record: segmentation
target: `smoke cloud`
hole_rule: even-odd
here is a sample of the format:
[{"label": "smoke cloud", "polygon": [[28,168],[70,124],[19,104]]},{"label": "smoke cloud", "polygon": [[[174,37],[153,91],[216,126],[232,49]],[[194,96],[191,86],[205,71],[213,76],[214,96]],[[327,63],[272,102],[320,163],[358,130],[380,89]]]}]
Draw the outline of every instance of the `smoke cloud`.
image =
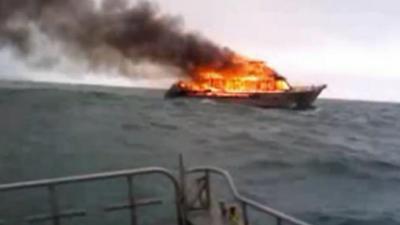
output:
[{"label": "smoke cloud", "polygon": [[[33,1],[19,0],[0,0],[0,47],[12,47],[21,57],[27,60],[38,50],[46,51],[48,43],[56,43],[61,50],[62,58],[66,56],[71,60],[88,62],[90,69],[95,71],[104,68],[116,68],[121,75],[134,76],[132,66],[142,62],[159,64],[175,68],[183,74],[189,74],[192,68],[205,65],[220,68],[229,64],[232,53],[229,49],[220,47],[197,33],[186,31],[183,26],[182,19],[161,13],[157,6],[147,1],[141,1],[132,6],[126,0],[37,0]],[[47,41],[37,42],[37,36],[45,36]],[[45,64],[51,65],[53,60],[44,60]],[[35,66],[44,65],[42,61]]]}]

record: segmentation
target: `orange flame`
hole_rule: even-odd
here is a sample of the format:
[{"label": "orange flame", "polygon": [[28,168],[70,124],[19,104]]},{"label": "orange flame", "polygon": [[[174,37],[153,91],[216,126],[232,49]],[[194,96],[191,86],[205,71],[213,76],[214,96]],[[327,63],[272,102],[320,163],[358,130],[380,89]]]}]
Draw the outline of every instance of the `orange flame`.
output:
[{"label": "orange flame", "polygon": [[247,58],[237,55],[232,56],[230,65],[223,68],[217,69],[207,66],[196,68],[192,71],[192,79],[188,81],[181,81],[177,84],[182,88],[186,90],[198,92],[205,92],[217,94],[230,94],[249,93],[272,92],[285,91],[290,89],[290,86],[284,77],[279,76],[275,71],[267,66],[265,62],[246,59]]}]

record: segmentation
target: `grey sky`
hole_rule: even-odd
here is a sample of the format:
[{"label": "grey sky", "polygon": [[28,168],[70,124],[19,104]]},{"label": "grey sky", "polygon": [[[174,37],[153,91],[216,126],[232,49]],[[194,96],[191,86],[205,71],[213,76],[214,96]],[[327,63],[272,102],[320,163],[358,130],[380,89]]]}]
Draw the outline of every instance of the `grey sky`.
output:
[{"label": "grey sky", "polygon": [[257,57],[263,59],[295,83],[328,83],[330,87],[325,96],[332,97],[398,101],[400,94],[397,87],[400,82],[400,28],[400,1],[392,0],[291,0],[282,1],[262,0],[231,0],[227,1],[215,0],[190,1],[185,0],[157,0],[163,12],[180,15],[185,19],[185,27],[189,30],[196,30],[220,44],[229,46],[250,57]]}]

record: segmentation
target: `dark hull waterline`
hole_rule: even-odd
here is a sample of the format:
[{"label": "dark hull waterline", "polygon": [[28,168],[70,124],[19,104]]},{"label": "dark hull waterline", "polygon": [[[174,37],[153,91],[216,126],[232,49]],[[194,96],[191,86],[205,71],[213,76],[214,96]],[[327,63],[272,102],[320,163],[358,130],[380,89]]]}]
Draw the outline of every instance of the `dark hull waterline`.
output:
[{"label": "dark hull waterline", "polygon": [[177,85],[173,85],[167,92],[165,96],[167,98],[186,98],[209,99],[220,101],[236,103],[249,105],[258,107],[267,108],[289,108],[304,109],[311,108],[313,104],[318,97],[321,93],[326,87],[326,85],[305,87],[297,88],[292,88],[291,90],[279,92],[246,93],[218,93],[193,91],[185,90],[181,88]]}]

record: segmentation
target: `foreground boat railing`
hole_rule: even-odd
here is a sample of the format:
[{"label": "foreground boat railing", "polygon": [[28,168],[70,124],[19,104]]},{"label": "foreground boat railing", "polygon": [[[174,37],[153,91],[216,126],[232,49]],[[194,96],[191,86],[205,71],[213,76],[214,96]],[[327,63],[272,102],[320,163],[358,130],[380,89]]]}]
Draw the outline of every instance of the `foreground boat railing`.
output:
[{"label": "foreground boat railing", "polygon": [[[273,217],[276,221],[277,225],[289,224],[296,225],[311,225],[307,223],[294,218],[243,196],[239,193],[230,174],[226,171],[215,167],[201,167],[185,170],[181,162],[180,181],[168,170],[163,168],[155,167],[119,171],[67,177],[54,179],[49,179],[34,181],[0,185],[0,194],[4,192],[37,188],[46,188],[49,197],[50,215],[38,215],[26,218],[28,223],[41,222],[50,222],[54,225],[60,225],[63,219],[74,217],[81,217],[86,216],[86,211],[82,210],[65,210],[61,209],[59,199],[60,194],[58,188],[63,185],[81,183],[93,181],[116,179],[117,178],[126,178],[128,189],[127,195],[128,199],[127,203],[110,206],[104,208],[104,212],[109,212],[126,209],[130,210],[131,225],[138,225],[136,207],[162,203],[160,200],[156,200],[136,201],[133,192],[133,184],[132,180],[135,176],[156,174],[164,176],[172,183],[174,190],[176,213],[176,225],[187,225],[190,220],[189,215],[190,210],[210,210],[212,205],[210,183],[210,178],[213,174],[218,175],[226,180],[235,199],[239,203],[242,210],[244,225],[250,225],[248,210],[253,209]],[[187,181],[186,176],[193,174],[204,174],[203,178],[197,179],[199,185],[198,191],[195,195],[195,202],[200,203],[200,206],[196,207],[188,200],[189,194],[187,188]],[[0,220],[0,225],[6,225],[5,221]]]},{"label": "foreground boat railing", "polygon": [[[88,175],[66,177],[55,179],[48,179],[35,181],[14,183],[12,184],[0,185],[0,192],[12,191],[24,189],[39,188],[47,188],[49,197],[50,213],[49,215],[38,215],[27,218],[27,223],[52,221],[53,225],[61,225],[61,219],[86,216],[86,212],[82,210],[75,210],[63,211],[59,206],[59,194],[57,191],[57,187],[68,184],[73,184],[87,182],[91,181],[106,180],[117,178],[124,178],[127,180],[128,190],[128,203],[120,204],[115,206],[111,206],[104,209],[107,212],[124,209],[130,209],[131,225],[137,225],[136,207],[140,206],[161,203],[157,200],[153,200],[142,202],[136,202],[133,194],[132,179],[133,177],[141,175],[158,174],[168,178],[174,188],[176,211],[176,219],[178,225],[184,225],[185,221],[180,202],[182,198],[179,184],[174,175],[170,171],[163,168],[153,167],[149,168],[146,168],[103,173],[92,174]],[[4,224],[6,223],[0,220],[0,224]]]},{"label": "foreground boat railing", "polygon": [[[204,178],[210,179],[210,174],[215,174],[223,177],[227,182],[232,193],[234,197],[240,204],[242,208],[243,216],[243,224],[247,225],[251,224],[249,220],[248,211],[249,207],[261,212],[269,215],[275,218],[277,225],[287,224],[298,225],[311,225],[307,223],[299,220],[295,218],[273,209],[241,195],[238,191],[230,174],[226,171],[218,168],[212,167],[199,167],[191,169],[185,172],[188,174],[201,173],[205,174]],[[204,190],[210,190],[210,187],[208,187]],[[210,180],[205,183],[210,184]],[[210,196],[210,194],[207,195]]]}]

